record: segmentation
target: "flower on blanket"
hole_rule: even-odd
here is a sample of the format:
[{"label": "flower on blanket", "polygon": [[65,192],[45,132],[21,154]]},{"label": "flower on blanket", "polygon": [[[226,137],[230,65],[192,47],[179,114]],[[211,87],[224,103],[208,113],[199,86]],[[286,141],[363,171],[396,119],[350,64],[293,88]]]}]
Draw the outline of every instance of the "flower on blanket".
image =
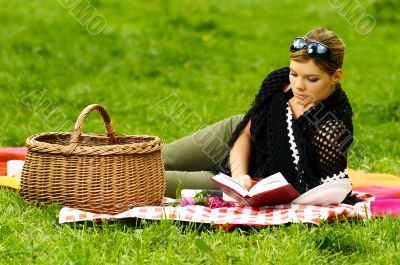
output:
[{"label": "flower on blanket", "polygon": [[207,195],[207,191],[205,190],[201,192],[196,194],[194,198],[188,198],[182,197],[177,200],[178,201],[178,205],[183,206],[198,205],[202,205],[210,208],[213,209],[225,207],[229,208],[234,207],[235,207],[235,204],[231,202],[226,202],[222,200],[219,196],[213,196]]},{"label": "flower on blanket", "polygon": [[181,198],[180,202],[180,206],[182,206],[195,205],[197,202],[195,198]]},{"label": "flower on blanket", "polygon": [[231,208],[231,207],[235,207],[235,204],[231,202],[227,202],[220,199],[219,196],[214,196],[216,197],[208,197],[208,207],[212,209],[224,207]]},{"label": "flower on blanket", "polygon": [[182,192],[182,188],[183,186],[181,181],[179,181],[176,191],[176,200],[174,203],[175,206],[183,206],[198,205],[202,205],[208,207],[212,209],[224,207],[231,208],[231,207],[235,207],[235,204],[231,202],[226,202],[222,200],[219,196],[210,196],[208,190],[203,190],[200,192],[196,193],[195,197],[191,198],[181,197]]}]

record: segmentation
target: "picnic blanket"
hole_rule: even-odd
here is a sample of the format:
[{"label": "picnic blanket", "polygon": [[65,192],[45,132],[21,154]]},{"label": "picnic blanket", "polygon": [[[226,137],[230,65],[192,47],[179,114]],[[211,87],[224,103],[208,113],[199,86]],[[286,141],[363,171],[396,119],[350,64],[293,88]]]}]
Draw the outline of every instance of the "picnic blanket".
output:
[{"label": "picnic blanket", "polygon": [[15,148],[0,148],[0,188],[3,187],[5,188],[18,190],[20,186],[20,182],[16,179],[12,177],[5,177],[7,174],[7,161],[12,160],[24,160],[26,155],[27,151],[25,147],[19,147]]},{"label": "picnic blanket", "polygon": [[371,186],[363,186],[352,189],[359,192],[365,192],[374,195],[374,200],[370,202],[370,209],[372,217],[384,216],[388,216],[400,218],[400,187]]},{"label": "picnic blanket", "polygon": [[[337,206],[329,206],[325,207],[319,206],[290,204],[284,205],[259,207],[243,206],[237,206],[233,208],[222,208],[212,209],[202,206],[186,206],[182,207],[164,206],[157,206],[137,207],[117,215],[98,214],[86,212],[65,207],[60,211],[59,218],[59,223],[106,219],[137,218],[157,220],[166,219],[195,222],[220,224],[245,225],[261,225],[259,226],[282,224],[292,222],[300,222],[317,224],[323,220],[330,220],[346,218],[359,218],[364,219],[370,216],[376,217],[387,215],[394,217],[399,217],[400,211],[400,177],[388,174],[382,174],[366,173],[349,169],[348,172],[353,184],[353,190],[356,195],[364,200],[354,205],[341,204]],[[0,148],[0,176],[6,174],[6,161],[12,159],[25,159],[26,148],[21,148]]]},{"label": "picnic blanket", "polygon": [[0,176],[6,176],[7,174],[7,161],[12,160],[24,160],[27,152],[27,149],[24,147],[17,147],[15,148],[0,148]]},{"label": "picnic blanket", "polygon": [[353,186],[353,190],[357,192],[362,192],[366,193],[373,194],[374,200],[370,202],[370,207],[371,213],[373,217],[384,216],[386,215],[399,218],[400,212],[400,177],[388,174],[374,173],[366,173],[349,169],[348,173],[351,179]]},{"label": "picnic blanket", "polygon": [[136,218],[152,220],[160,220],[165,219],[201,223],[206,223],[223,226],[228,229],[238,225],[247,226],[263,226],[276,225],[290,223],[310,223],[318,225],[323,220],[339,220],[343,218],[352,219],[350,218],[366,219],[370,215],[369,206],[369,201],[373,198],[370,194],[357,193],[357,196],[365,200],[353,206],[345,204],[325,206],[320,206],[289,204],[272,206],[255,207],[249,206],[238,206],[230,208],[225,207],[212,209],[200,205],[180,206],[156,206],[136,207],[116,215],[101,214],[97,214],[66,207],[62,208],[59,215],[59,223],[63,223],[94,220],[113,220],[127,218]]}]

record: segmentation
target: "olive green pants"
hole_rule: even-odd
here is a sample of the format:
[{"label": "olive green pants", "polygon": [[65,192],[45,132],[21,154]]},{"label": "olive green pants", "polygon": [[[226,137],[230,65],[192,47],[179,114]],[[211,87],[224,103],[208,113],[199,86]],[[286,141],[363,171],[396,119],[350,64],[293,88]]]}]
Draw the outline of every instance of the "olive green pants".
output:
[{"label": "olive green pants", "polygon": [[236,115],[206,127],[190,135],[165,145],[162,151],[162,155],[164,162],[166,173],[166,196],[174,198],[179,181],[181,181],[184,189],[216,189],[216,186],[210,181],[208,177],[213,175],[211,170],[217,168],[222,165],[229,165],[229,148],[227,144],[233,132],[242,119],[244,115]]}]

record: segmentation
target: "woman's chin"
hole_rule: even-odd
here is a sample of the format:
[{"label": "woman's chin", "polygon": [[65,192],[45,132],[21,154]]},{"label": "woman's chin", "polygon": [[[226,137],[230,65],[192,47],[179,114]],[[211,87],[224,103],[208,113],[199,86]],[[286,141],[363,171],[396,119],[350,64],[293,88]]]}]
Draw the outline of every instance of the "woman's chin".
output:
[{"label": "woman's chin", "polygon": [[303,105],[307,105],[311,103],[311,101],[309,97],[296,97],[295,95],[295,99],[298,104]]}]

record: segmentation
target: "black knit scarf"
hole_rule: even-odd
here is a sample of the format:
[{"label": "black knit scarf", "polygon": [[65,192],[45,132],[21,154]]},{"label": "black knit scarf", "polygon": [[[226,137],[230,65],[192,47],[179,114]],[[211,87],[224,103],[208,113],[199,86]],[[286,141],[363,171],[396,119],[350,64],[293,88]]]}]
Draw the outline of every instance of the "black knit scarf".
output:
[{"label": "black knit scarf", "polygon": [[[335,92],[329,97],[308,110],[296,120],[293,120],[293,128],[300,159],[297,165],[294,164],[294,159],[290,144],[288,140],[287,117],[287,99],[283,91],[284,84],[289,84],[289,68],[285,67],[271,72],[263,81],[259,92],[256,96],[249,111],[246,114],[241,122],[236,128],[227,145],[231,148],[251,117],[251,125],[250,132],[253,137],[252,148],[249,170],[249,175],[253,178],[263,178],[280,171],[287,179],[298,191],[302,193],[320,184],[320,179],[325,177],[317,165],[317,156],[311,147],[310,140],[318,129],[318,124],[329,119],[335,118],[340,120],[345,124],[352,136],[353,132],[352,119],[351,121],[352,112],[351,107],[345,94],[339,84],[336,88]],[[342,148],[346,149],[351,144],[351,140]]]}]

